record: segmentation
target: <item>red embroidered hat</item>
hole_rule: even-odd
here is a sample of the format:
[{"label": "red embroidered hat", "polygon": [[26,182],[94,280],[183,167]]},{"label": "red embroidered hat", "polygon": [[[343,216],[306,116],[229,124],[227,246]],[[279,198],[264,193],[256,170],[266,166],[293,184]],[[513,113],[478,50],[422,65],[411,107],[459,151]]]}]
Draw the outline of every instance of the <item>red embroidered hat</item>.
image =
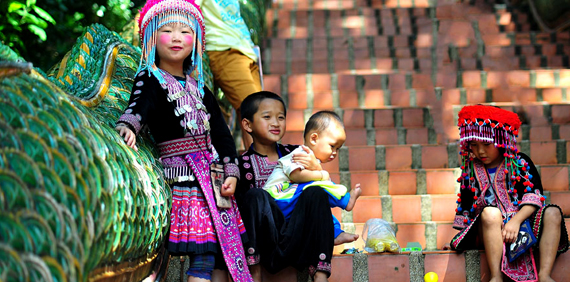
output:
[{"label": "red embroidered hat", "polygon": [[477,141],[493,143],[497,147],[506,149],[510,151],[517,152],[516,143],[516,139],[521,123],[518,117],[515,113],[497,107],[482,105],[464,106],[459,113],[458,125],[460,130],[460,143],[465,150],[468,141]]}]

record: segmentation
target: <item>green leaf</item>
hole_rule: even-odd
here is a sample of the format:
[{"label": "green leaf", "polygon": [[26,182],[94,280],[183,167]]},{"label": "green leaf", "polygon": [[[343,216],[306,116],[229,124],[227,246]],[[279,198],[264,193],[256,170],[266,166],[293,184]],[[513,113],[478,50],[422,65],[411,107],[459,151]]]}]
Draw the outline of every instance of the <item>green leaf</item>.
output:
[{"label": "green leaf", "polygon": [[78,21],[82,20],[85,16],[84,14],[79,12],[75,12],[73,16],[73,17],[75,21]]},{"label": "green leaf", "polygon": [[36,2],[36,0],[27,0],[26,2],[26,6],[28,7],[35,6]]},{"label": "green leaf", "polygon": [[28,29],[33,33],[37,35],[42,41],[46,41],[47,37],[45,30],[38,26],[33,24],[29,24],[31,25],[28,25]]},{"label": "green leaf", "polygon": [[8,22],[15,28],[19,27],[19,22],[13,18],[12,17],[8,17]]},{"label": "green leaf", "polygon": [[29,13],[24,15],[23,16],[22,20],[26,23],[28,23],[36,25],[40,25],[40,19],[34,15]]},{"label": "green leaf", "polygon": [[35,24],[38,25],[40,28],[45,29],[46,29],[48,25],[48,23],[42,19],[38,18],[38,22]]},{"label": "green leaf", "polygon": [[37,6],[34,6],[33,9],[40,17],[53,24],[54,26],[56,23],[56,22],[50,14],[43,9]]},{"label": "green leaf", "polygon": [[15,10],[14,13],[19,15],[23,18],[24,18],[29,14],[27,10],[23,9],[18,9],[20,10]]},{"label": "green leaf", "polygon": [[11,13],[17,10],[19,10],[25,8],[25,5],[22,3],[14,1],[15,2],[11,2],[8,7],[8,13]]}]

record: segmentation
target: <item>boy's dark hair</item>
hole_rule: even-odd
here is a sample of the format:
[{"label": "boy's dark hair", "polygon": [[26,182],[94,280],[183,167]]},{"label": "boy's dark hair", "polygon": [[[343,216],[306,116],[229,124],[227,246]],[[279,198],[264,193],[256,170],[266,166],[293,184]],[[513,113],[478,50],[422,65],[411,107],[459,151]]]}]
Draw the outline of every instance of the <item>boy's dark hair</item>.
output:
[{"label": "boy's dark hair", "polygon": [[303,137],[306,138],[309,133],[312,132],[320,133],[327,129],[331,124],[333,122],[340,125],[344,128],[343,122],[339,116],[333,111],[319,111],[311,116],[309,120],[305,126]]},{"label": "boy's dark hair", "polygon": [[287,109],[283,100],[280,96],[272,92],[268,91],[261,91],[259,92],[253,93],[246,97],[242,102],[240,107],[241,113],[241,117],[246,119],[252,121],[255,113],[259,110],[259,106],[262,101],[266,99],[273,99],[279,101],[283,105],[285,117],[287,113]]}]

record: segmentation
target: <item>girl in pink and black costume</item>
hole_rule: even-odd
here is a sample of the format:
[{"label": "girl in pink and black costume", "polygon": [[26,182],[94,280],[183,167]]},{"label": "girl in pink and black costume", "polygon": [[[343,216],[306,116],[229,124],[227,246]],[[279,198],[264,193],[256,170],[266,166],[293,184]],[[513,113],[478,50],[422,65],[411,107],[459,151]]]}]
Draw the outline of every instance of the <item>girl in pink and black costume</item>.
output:
[{"label": "girl in pink and black costume", "polygon": [[172,203],[169,235],[166,245],[171,254],[189,255],[190,267],[187,272],[190,281],[210,280],[217,259],[221,254],[234,281],[252,281],[245,259],[241,236],[246,233],[234,199],[232,209],[217,208],[210,178],[210,164],[217,162],[224,163],[225,178],[221,193],[225,196],[233,196],[239,175],[235,144],[213,94],[204,86],[202,66],[202,59],[205,43],[203,18],[199,7],[191,0],[149,0],[142,9],[139,22],[142,51],[141,63],[135,79],[128,107],[118,121],[116,128],[129,146],[136,148],[136,134],[146,125],[158,146],[165,177],[172,186]]},{"label": "girl in pink and black costume", "polygon": [[[491,273],[491,281],[502,281],[503,273],[515,281],[553,281],[550,276],[556,255],[568,250],[568,237],[561,210],[557,205],[546,205],[539,173],[530,158],[519,151],[516,145],[516,139],[521,122],[516,114],[496,107],[480,105],[464,107],[459,114],[459,121],[462,168],[462,174],[458,181],[461,185],[454,224],[454,228],[462,230],[451,240],[451,248],[460,250],[484,248]],[[506,248],[517,239],[521,223],[528,218],[538,243],[511,263],[506,256]],[[538,273],[532,252],[537,251],[541,259]]]}]

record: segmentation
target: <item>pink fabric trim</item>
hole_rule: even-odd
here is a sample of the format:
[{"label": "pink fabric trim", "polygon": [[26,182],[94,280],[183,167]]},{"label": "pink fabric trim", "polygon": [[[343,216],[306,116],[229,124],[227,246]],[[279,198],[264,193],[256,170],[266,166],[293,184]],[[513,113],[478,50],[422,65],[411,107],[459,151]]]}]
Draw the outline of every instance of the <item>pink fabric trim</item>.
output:
[{"label": "pink fabric trim", "polygon": [[456,215],[455,218],[453,226],[454,228],[458,228],[462,229],[466,227],[468,225],[464,223],[465,216]]},{"label": "pink fabric trim", "polygon": [[331,268],[331,264],[326,262],[320,261],[316,267],[314,266],[309,266],[309,275],[313,278],[317,271],[319,271],[327,273],[328,276],[330,276],[332,267]]},{"label": "pink fabric trim", "polygon": [[517,258],[514,262],[510,263],[506,255],[506,247],[503,243],[503,255],[502,259],[501,268],[502,272],[515,281],[520,282],[534,282],[538,281],[538,275],[536,270],[536,266],[533,254],[533,248],[530,248],[529,251]]},{"label": "pink fabric trim", "polygon": [[536,206],[540,209],[543,205],[541,201],[540,200],[540,196],[531,192],[532,193],[528,193],[524,194],[522,199],[520,205],[523,205],[528,204]]},{"label": "pink fabric trim", "polygon": [[117,123],[122,123],[130,125],[135,129],[135,134],[139,134],[137,133],[141,130],[142,126],[137,116],[132,114],[122,114]]},{"label": "pink fabric trim", "polygon": [[227,163],[224,165],[224,169],[225,177],[236,177],[239,181],[240,177],[240,173],[239,168],[235,163]]}]

